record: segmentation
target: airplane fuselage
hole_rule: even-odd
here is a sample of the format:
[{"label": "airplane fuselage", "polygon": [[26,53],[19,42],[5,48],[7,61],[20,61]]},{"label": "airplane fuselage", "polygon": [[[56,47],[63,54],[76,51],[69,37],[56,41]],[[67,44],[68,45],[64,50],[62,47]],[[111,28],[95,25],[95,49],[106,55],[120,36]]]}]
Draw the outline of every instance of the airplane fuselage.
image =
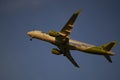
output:
[{"label": "airplane fuselage", "polygon": [[82,10],[78,10],[80,11],[75,12],[70,18],[67,22],[59,32],[57,32],[53,30],[51,30],[47,33],[45,33],[41,31],[36,30],[32,31],[31,31],[27,33],[31,38],[30,40],[32,40],[32,38],[34,38],[48,42],[58,47],[59,48],[53,48],[51,52],[54,54],[58,55],[62,54],[69,59],[69,60],[75,67],[79,67],[79,66],[76,62],[72,56],[70,52],[70,50],[75,50],[84,52],[92,54],[101,55],[103,55],[108,61],[112,63],[111,57],[109,57],[114,55],[114,53],[110,50],[116,45],[116,41],[113,41],[108,43],[101,46],[96,46],[82,42],[70,39],[70,34],[74,26],[75,20],[76,20],[78,15],[80,14]]},{"label": "airplane fuselage", "polygon": [[[106,51],[100,48],[93,45],[78,41],[70,39],[69,40],[69,44],[66,46],[70,49],[68,50],[76,50],[89,53],[93,54],[102,55],[114,55],[114,53],[110,51]],[[62,45],[56,41],[55,37],[51,36],[48,34],[41,31],[35,30],[33,31],[31,31],[27,33],[31,38],[35,38],[41,40],[51,43],[57,46]]]}]

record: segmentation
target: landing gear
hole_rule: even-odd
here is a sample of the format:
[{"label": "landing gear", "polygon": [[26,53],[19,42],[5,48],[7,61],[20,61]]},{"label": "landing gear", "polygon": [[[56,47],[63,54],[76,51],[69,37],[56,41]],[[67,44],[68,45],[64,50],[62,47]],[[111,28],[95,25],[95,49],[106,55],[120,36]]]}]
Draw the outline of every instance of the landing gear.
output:
[{"label": "landing gear", "polygon": [[32,41],[32,38],[30,38],[30,41]]}]

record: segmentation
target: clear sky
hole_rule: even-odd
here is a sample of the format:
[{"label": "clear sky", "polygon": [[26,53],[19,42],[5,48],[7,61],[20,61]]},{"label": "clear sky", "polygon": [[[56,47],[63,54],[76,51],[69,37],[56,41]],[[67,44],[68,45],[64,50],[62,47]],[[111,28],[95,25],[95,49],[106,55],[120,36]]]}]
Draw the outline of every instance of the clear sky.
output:
[{"label": "clear sky", "polygon": [[71,51],[72,56],[73,56],[76,61],[80,66],[80,68],[78,68],[74,67],[63,55],[58,56],[51,54],[51,49],[53,48],[57,48],[53,45],[49,44],[49,43],[38,40],[29,41],[29,37],[26,34],[27,32],[35,29],[40,30],[47,32],[52,29],[59,31],[64,25],[74,12],[75,12],[80,9],[83,9],[82,13],[78,16],[75,26],[71,34],[71,38],[88,43],[100,46],[106,43],[114,40],[120,42],[120,1],[118,0],[0,0],[0,36],[1,34],[0,41],[0,80],[120,80],[120,44],[117,45],[113,50],[116,54],[117,55],[112,57],[113,63],[109,63],[103,56],[93,55],[88,54],[81,52],[75,51]]}]

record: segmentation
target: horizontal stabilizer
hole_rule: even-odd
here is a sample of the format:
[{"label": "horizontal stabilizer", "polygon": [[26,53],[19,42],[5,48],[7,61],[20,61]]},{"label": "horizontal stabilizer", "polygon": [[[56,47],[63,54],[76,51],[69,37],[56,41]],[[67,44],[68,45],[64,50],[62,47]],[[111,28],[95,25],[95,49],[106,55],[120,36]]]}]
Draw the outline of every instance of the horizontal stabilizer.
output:
[{"label": "horizontal stabilizer", "polygon": [[118,43],[114,41],[107,44],[104,44],[102,47],[104,50],[109,51]]},{"label": "horizontal stabilizer", "polygon": [[108,55],[104,55],[107,60],[111,63],[112,63],[111,57]]}]

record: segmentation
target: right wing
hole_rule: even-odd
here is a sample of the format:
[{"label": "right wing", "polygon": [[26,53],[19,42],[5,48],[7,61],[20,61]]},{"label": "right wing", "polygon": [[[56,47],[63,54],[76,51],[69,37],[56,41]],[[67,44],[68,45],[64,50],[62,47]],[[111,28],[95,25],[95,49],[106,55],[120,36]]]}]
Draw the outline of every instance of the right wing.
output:
[{"label": "right wing", "polygon": [[61,30],[59,33],[59,34],[56,38],[56,40],[60,42],[60,43],[64,43],[68,44],[69,42],[70,34],[74,26],[74,23],[77,17],[80,13],[82,10],[80,10],[78,11],[71,16],[71,17],[65,25]]},{"label": "right wing", "polygon": [[80,10],[78,11],[71,16],[71,17],[62,29],[61,29],[60,33],[63,37],[64,36],[70,37],[70,34],[74,26],[74,23],[77,17],[81,12],[83,10]]}]

